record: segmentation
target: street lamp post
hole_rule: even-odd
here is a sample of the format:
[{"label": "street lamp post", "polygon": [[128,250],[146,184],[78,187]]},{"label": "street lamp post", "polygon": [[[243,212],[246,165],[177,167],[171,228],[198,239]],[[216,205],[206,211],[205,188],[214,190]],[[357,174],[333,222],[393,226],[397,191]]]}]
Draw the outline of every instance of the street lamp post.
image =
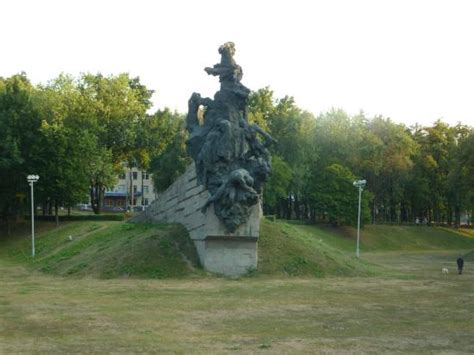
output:
[{"label": "street lamp post", "polygon": [[364,187],[366,184],[366,180],[360,180],[352,182],[354,183],[352,184],[359,189],[358,211],[358,217],[357,234],[357,238],[356,255],[359,259],[360,255],[360,250],[359,246],[360,240],[360,225],[361,205],[361,197],[362,191]]},{"label": "street lamp post", "polygon": [[34,259],[35,255],[35,250],[34,223],[34,183],[38,181],[40,176],[36,175],[28,175],[27,177],[27,181],[28,181],[31,188],[31,218],[32,238],[32,256]]}]

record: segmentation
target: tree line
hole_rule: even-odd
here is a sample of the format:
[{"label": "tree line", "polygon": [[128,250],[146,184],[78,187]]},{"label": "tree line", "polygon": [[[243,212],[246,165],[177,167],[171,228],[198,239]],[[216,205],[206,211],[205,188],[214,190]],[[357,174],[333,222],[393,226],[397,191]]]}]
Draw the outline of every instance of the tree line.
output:
[{"label": "tree line", "polygon": [[[365,179],[367,183],[362,196],[362,222],[381,223],[416,223],[460,225],[462,215],[472,218],[474,207],[474,131],[472,127],[460,124],[452,127],[438,119],[432,126],[425,127],[418,125],[407,127],[382,116],[368,117],[362,112],[352,117],[342,110],[333,110],[316,116],[299,108],[292,97],[275,98],[271,89],[266,87],[252,93],[249,101],[248,114],[249,120],[256,123],[275,138],[279,142],[271,147],[273,172],[264,190],[263,203],[264,213],[285,219],[295,219],[336,224],[357,224],[358,190],[353,184],[354,180]],[[186,153],[185,148],[186,134],[183,123],[170,144],[158,161],[161,165],[157,172],[166,170],[169,177],[158,189],[163,191],[186,166]]]},{"label": "tree line", "polygon": [[267,213],[273,213],[282,218],[308,219],[314,221],[323,221],[338,224],[355,223],[357,215],[358,190],[352,185],[356,179],[366,179],[367,183],[363,197],[363,214],[366,222],[414,223],[423,221],[427,223],[459,225],[463,214],[471,216],[474,209],[474,131],[472,127],[460,124],[452,127],[438,119],[432,126],[424,127],[417,125],[407,127],[380,116],[368,117],[362,112],[352,117],[342,110],[332,110],[316,117],[300,109],[291,97],[276,99],[269,87],[254,92],[250,104],[251,117],[266,128],[280,142],[272,148],[274,174],[265,191],[264,205]]},{"label": "tree line", "polygon": [[149,167],[152,159],[160,154],[175,134],[179,114],[166,110],[159,110],[153,114],[146,113],[152,105],[150,100],[153,92],[145,87],[138,78],[133,78],[126,74],[106,77],[100,74],[84,74],[77,78],[63,74],[44,85],[33,85],[24,73],[0,79],[0,212],[4,222],[25,212],[29,196],[26,178],[27,174],[38,174],[41,180],[35,186],[35,199],[43,208],[43,213],[57,215],[59,206],[69,207],[81,202],[90,201],[95,213],[100,213],[105,190],[115,185],[117,174],[125,168],[134,166],[145,169]]},{"label": "tree line", "polygon": [[[439,120],[429,127],[416,126],[408,127],[381,116],[368,117],[362,112],[354,116],[337,109],[316,116],[299,108],[292,97],[276,98],[269,87],[251,93],[248,110],[249,120],[258,124],[279,142],[271,148],[273,173],[264,190],[264,212],[282,218],[341,224],[355,224],[357,216],[358,191],[353,185],[354,180],[367,179],[362,200],[362,214],[365,222],[391,222],[396,223],[422,221],[440,224],[459,225],[463,213],[472,216],[474,208],[474,132],[472,127],[460,124],[453,127]],[[63,74],[44,85],[33,85],[24,73],[0,79],[0,212],[3,220],[25,213],[29,196],[26,175],[40,174],[40,182],[35,187],[35,199],[43,208],[43,212],[57,215],[59,206],[69,207],[90,200],[95,212],[99,214],[105,190],[114,186],[117,174],[127,167],[135,166],[152,172],[157,191],[165,190],[191,161],[186,153],[186,135],[184,115],[166,109],[150,114],[152,90],[127,74],[104,76],[100,74],[83,74],[77,78]]]}]

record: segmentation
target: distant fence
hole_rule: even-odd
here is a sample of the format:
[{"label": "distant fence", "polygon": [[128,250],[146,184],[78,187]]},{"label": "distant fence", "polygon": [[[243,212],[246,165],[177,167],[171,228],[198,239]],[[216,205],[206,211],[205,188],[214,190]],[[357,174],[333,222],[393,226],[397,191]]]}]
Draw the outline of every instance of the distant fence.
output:
[{"label": "distant fence", "polygon": [[[125,214],[102,214],[96,215],[90,214],[92,215],[63,215],[59,216],[59,222],[72,221],[122,221],[126,218]],[[55,222],[55,216],[49,215],[45,216],[41,215],[36,215],[35,220],[44,221],[48,221]],[[25,216],[25,220],[31,218],[30,216]]]},{"label": "distant fence", "polygon": [[[402,226],[423,226],[438,227],[455,228],[454,224],[450,226],[446,223],[437,223],[433,222],[429,223],[424,223],[402,222],[378,221],[372,222],[368,222],[363,225],[379,225]],[[279,221],[290,224],[298,224],[302,225],[306,224],[317,225],[330,225],[330,223],[326,221],[322,221],[300,220],[295,219],[293,220],[284,219],[280,219],[275,215],[265,215],[265,218],[271,221]],[[471,222],[471,224],[460,223],[462,224],[458,228],[474,228],[474,226]]]},{"label": "distant fence", "polygon": [[[373,223],[366,223],[368,224],[379,225],[383,225],[404,226],[424,226],[441,227],[454,228],[455,226],[453,222],[452,226],[445,222],[444,223],[431,221],[431,223],[425,222],[426,223],[400,222],[378,221],[377,221]],[[473,224],[461,223],[459,227],[460,228],[473,228]]]}]

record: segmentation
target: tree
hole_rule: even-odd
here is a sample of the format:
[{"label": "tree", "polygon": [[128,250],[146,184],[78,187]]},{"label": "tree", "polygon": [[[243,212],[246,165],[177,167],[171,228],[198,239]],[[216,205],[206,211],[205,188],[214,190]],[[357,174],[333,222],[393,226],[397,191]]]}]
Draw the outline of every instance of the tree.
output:
[{"label": "tree", "polygon": [[26,182],[26,176],[34,171],[31,158],[34,156],[33,147],[38,137],[36,133],[41,125],[34,105],[33,98],[35,94],[35,90],[25,74],[23,73],[5,79],[0,77],[0,208],[3,219],[8,222],[8,218],[19,213],[21,205],[28,195],[28,186]]},{"label": "tree", "polygon": [[464,189],[468,192],[464,195],[465,197],[466,210],[470,211],[471,223],[474,215],[474,129],[471,128],[468,135],[460,141],[459,156],[459,164],[461,168],[461,178],[464,183]]},{"label": "tree", "polygon": [[249,95],[248,110],[248,119],[250,123],[254,123],[258,124],[261,128],[268,132],[268,122],[271,116],[275,110],[273,92],[269,87],[266,87],[253,92]]},{"label": "tree", "polygon": [[[450,202],[448,198],[449,184],[449,176],[451,171],[451,183],[456,183],[459,177],[456,171],[454,157],[456,155],[457,137],[456,129],[439,120],[431,127],[424,127],[413,133],[414,137],[419,146],[415,159],[416,165],[415,169],[416,175],[413,176],[412,185],[417,186],[424,191],[427,197],[418,196],[419,200],[424,202],[422,210],[415,213],[427,219],[429,223],[434,222],[436,223],[451,222],[452,213],[450,204],[455,203],[456,198],[452,193]],[[458,188],[454,186],[454,191]]]},{"label": "tree", "polygon": [[279,206],[280,201],[285,201],[288,197],[288,191],[292,176],[292,170],[286,162],[275,154],[272,158],[272,173],[264,188],[263,201],[263,207],[264,213],[269,214],[276,213],[282,219],[281,210]]},{"label": "tree", "polygon": [[35,102],[41,122],[41,126],[37,133],[38,138],[34,147],[35,154],[32,160],[37,172],[41,177],[42,184],[38,184],[37,193],[37,200],[42,202],[45,213],[48,205],[54,209],[57,224],[59,224],[58,210],[60,205],[70,207],[87,199],[89,180],[84,168],[85,158],[93,155],[89,140],[86,145],[82,143],[85,133],[84,129],[79,129],[73,122],[80,109],[80,94],[72,78],[61,74],[59,77],[51,81],[45,86],[38,86]]},{"label": "tree", "polygon": [[[272,155],[279,157],[280,161],[277,161],[279,172],[286,176],[287,172],[291,170],[291,176],[289,180],[282,183],[288,188],[284,197],[279,191],[277,195],[272,190],[264,205],[267,210],[276,212],[280,217],[289,218],[293,216],[300,217],[307,214],[305,210],[306,203],[304,190],[305,186],[304,181],[307,174],[307,159],[313,154],[310,139],[314,124],[314,116],[300,109],[296,104],[293,98],[288,96],[280,99],[274,99],[272,91],[268,87],[252,93],[249,100],[249,121],[256,122],[276,139],[277,143],[270,148]],[[275,187],[275,179],[271,178],[270,183]],[[278,200],[273,199],[278,195]]]},{"label": "tree", "polygon": [[379,164],[377,169],[367,171],[365,176],[374,196],[372,210],[374,220],[378,219],[384,221],[399,222],[408,218],[405,207],[403,190],[413,165],[413,156],[416,149],[416,145],[408,129],[402,124],[395,124],[389,119],[377,116],[370,121],[368,126],[369,132],[379,139],[381,143],[378,149]]},{"label": "tree", "polygon": [[[314,171],[310,182],[311,186],[311,191],[310,195],[314,218],[319,217],[320,220],[325,220],[335,225],[348,224],[357,224],[358,202],[358,190],[352,185],[356,178],[352,172],[346,167],[336,164],[331,164],[323,169]],[[368,194],[364,192],[361,204],[361,222],[369,220],[368,198]]]},{"label": "tree", "polygon": [[459,124],[453,128],[455,136],[454,144],[451,150],[450,167],[447,178],[447,185],[448,194],[447,198],[448,204],[448,224],[451,225],[454,217],[454,225],[459,228],[461,221],[461,213],[466,212],[470,212],[471,217],[474,209],[474,131],[465,126]]},{"label": "tree", "polygon": [[[311,218],[315,221],[329,221],[338,224],[353,223],[353,213],[357,212],[357,206],[353,206],[352,201],[354,190],[352,183],[356,175],[367,179],[369,173],[380,168],[381,162],[380,148],[383,144],[382,140],[369,132],[369,121],[362,112],[352,118],[342,110],[333,109],[328,112],[318,116],[312,136],[314,151],[310,164],[310,173],[307,178],[306,186],[309,188],[306,196],[310,196]],[[365,206],[366,197],[362,203],[363,215],[369,211]],[[331,193],[339,194],[339,197],[329,198]],[[343,192],[349,194],[346,201],[342,196]],[[364,192],[364,196],[368,196],[368,192]]]},{"label": "tree", "polygon": [[[97,143],[101,146],[97,150],[103,153],[110,152],[110,156],[105,154],[104,158],[109,157],[112,165],[116,172],[122,169],[124,161],[130,167],[137,166],[141,168],[147,168],[150,161],[149,151],[150,147],[149,143],[154,141],[148,138],[148,130],[144,129],[148,123],[146,112],[151,106],[150,98],[153,92],[140,83],[139,78],[130,78],[128,74],[120,74],[116,76],[105,77],[101,75],[84,74],[80,79],[78,86],[82,97],[82,112],[80,116],[92,132],[97,132]],[[90,191],[93,202],[93,209],[95,213],[100,213],[104,192],[111,180],[107,175],[99,176],[100,173],[109,174],[110,169],[103,161],[102,164],[90,164],[95,167],[90,178]],[[133,200],[133,191],[131,195]]]},{"label": "tree", "polygon": [[160,123],[161,130],[161,135],[168,138],[161,141],[171,141],[163,150],[157,151],[151,161],[150,170],[153,174],[153,179],[156,190],[160,192],[165,190],[184,172],[186,167],[192,162],[186,151],[186,143],[187,135],[185,127],[185,121],[183,116],[165,109],[157,112],[154,116],[156,121]]}]

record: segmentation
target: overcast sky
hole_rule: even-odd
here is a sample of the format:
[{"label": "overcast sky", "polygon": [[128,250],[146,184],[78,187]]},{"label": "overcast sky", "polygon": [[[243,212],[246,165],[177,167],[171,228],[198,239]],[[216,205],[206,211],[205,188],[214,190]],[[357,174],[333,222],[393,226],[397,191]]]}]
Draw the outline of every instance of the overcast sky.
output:
[{"label": "overcast sky", "polygon": [[77,76],[81,72],[100,72],[106,75],[126,72],[140,77],[143,83],[155,91],[154,109],[168,107],[186,113],[188,97],[195,91],[211,97],[218,88],[218,79],[207,75],[202,69],[219,61],[218,46],[232,40],[236,45],[236,60],[245,71],[242,83],[254,91],[269,85],[277,97],[292,95],[299,106],[317,115],[334,107],[355,114],[361,109],[369,115],[381,114],[408,125],[416,122],[427,125],[440,118],[452,125],[459,121],[474,126],[474,1],[445,0],[375,1],[246,0],[232,1],[136,0],[124,1],[86,0],[50,1],[0,0],[0,31],[1,35],[0,76],[6,77],[24,70],[34,83],[45,82],[64,72]]}]

